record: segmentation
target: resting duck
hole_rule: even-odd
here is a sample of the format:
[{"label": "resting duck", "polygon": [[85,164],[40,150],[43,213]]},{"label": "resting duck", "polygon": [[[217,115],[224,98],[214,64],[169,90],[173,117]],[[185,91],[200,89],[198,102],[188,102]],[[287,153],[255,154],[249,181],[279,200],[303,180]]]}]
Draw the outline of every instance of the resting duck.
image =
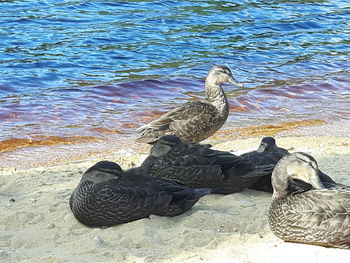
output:
[{"label": "resting duck", "polygon": [[[240,156],[250,161],[256,165],[265,165],[269,164],[275,166],[280,159],[289,153],[287,149],[281,148],[277,146],[276,141],[273,137],[264,137],[261,142],[257,150],[243,154]],[[271,183],[271,176],[272,170],[271,173],[267,175],[262,177],[256,182],[249,187],[250,188],[256,190],[271,192],[273,191]]]},{"label": "resting duck", "polygon": [[78,221],[88,226],[109,226],[129,222],[147,217],[152,214],[162,216],[174,216],[179,215],[190,209],[201,197],[211,192],[211,189],[192,189],[175,180],[150,176],[145,173],[141,168],[132,169],[124,172],[117,163],[106,161],[100,161],[90,168],[84,173],[80,182],[71,195],[69,204],[72,212]]},{"label": "resting duck", "polygon": [[285,241],[318,245],[329,247],[350,248],[350,187],[338,185],[334,185],[329,189],[325,188],[318,175],[319,171],[317,163],[313,157],[305,153],[297,152],[284,157],[279,161],[274,170],[272,176],[273,193],[272,202],[269,209],[268,221],[271,229],[274,234]]},{"label": "resting duck", "polygon": [[149,155],[141,165],[150,175],[170,178],[179,180],[191,187],[198,188],[212,188],[214,193],[224,194],[228,194],[241,191],[255,182],[262,176],[272,172],[273,166],[270,165],[256,166],[249,161],[228,152],[213,150],[210,145],[203,145],[185,142],[175,135],[166,135],[159,139],[153,146]]},{"label": "resting duck", "polygon": [[[256,165],[276,165],[281,158],[289,154],[288,150],[277,146],[276,141],[273,137],[264,137],[261,142],[259,146],[257,151],[254,151],[243,154],[241,156],[247,159]],[[249,188],[262,191],[272,192],[273,190],[271,182],[271,174],[269,174],[263,177],[262,177],[256,182],[251,186]],[[319,171],[319,175],[322,182],[327,186],[330,186],[336,183],[330,178],[330,177],[321,171]]]},{"label": "resting duck", "polygon": [[209,72],[205,82],[206,94],[206,99],[202,101],[191,101],[186,103],[163,115],[138,129],[142,136],[136,141],[152,144],[164,135],[176,135],[187,141],[199,142],[214,134],[216,131],[220,129],[227,119],[229,112],[229,105],[221,84],[226,83],[231,83],[241,87],[243,86],[234,79],[229,68],[225,66],[213,66]]}]

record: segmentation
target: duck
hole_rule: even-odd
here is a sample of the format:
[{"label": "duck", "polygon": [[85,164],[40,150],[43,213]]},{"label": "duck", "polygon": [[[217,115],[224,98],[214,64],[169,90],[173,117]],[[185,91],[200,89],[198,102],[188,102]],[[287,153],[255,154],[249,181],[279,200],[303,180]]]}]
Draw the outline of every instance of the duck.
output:
[{"label": "duck", "polygon": [[179,180],[191,187],[196,188],[209,188],[213,190],[213,193],[224,194],[229,194],[242,191],[258,180],[261,177],[272,172],[273,166],[269,165],[257,166],[253,165],[250,161],[228,152],[211,149],[211,145],[205,144],[191,143],[183,140],[175,135],[165,135],[158,140],[152,147],[150,151],[150,155],[145,159],[141,165],[150,175]]},{"label": "duck", "polygon": [[[257,150],[245,153],[240,155],[242,157],[250,161],[256,165],[271,165],[275,166],[280,159],[289,154],[288,150],[277,146],[275,138],[271,137],[263,137],[259,145]],[[257,181],[248,188],[250,188],[255,190],[268,192],[272,193],[273,189],[272,190],[271,178],[272,170],[271,173],[266,175],[262,177]]]},{"label": "duck", "polygon": [[350,187],[342,185],[334,185],[329,188],[325,187],[319,177],[319,169],[316,161],[311,155],[301,152],[296,152],[285,156],[278,162],[272,174],[272,182],[273,190],[272,201],[268,213],[268,220],[270,228],[277,237],[287,242],[292,242],[324,246],[325,247],[350,248]]},{"label": "duck", "polygon": [[162,115],[158,118],[143,126],[137,129],[141,136],[135,141],[153,144],[164,135],[176,135],[184,140],[192,142],[199,142],[204,140],[212,135],[221,128],[228,118],[229,110],[229,105],[223,89],[221,85],[224,83],[230,83],[242,88],[244,86],[235,80],[230,69],[226,66],[220,65],[215,65],[210,70],[206,78],[205,85],[205,93],[206,99],[198,101],[190,101]]},{"label": "duck", "polygon": [[201,197],[210,193],[212,189],[193,189],[178,181],[165,178],[154,177],[147,174],[143,169],[139,167],[123,171],[121,167],[116,163],[108,161],[100,161],[88,169],[83,175],[78,185],[74,190],[70,197],[69,203],[72,213],[79,222],[90,227],[107,227],[130,222],[153,215],[173,217],[182,214],[191,208]]},{"label": "duck", "polygon": [[[277,152],[284,156],[285,155],[289,154],[289,152],[288,150],[277,146],[275,138],[273,137],[267,136],[269,137],[263,137],[259,146],[256,152],[256,153],[269,152]],[[254,151],[251,153],[255,153]]]},{"label": "duck", "polygon": [[[267,136],[269,137],[263,137],[257,150],[242,154],[241,156],[252,162],[255,165],[276,165],[280,159],[287,155],[291,153],[286,149],[278,146],[274,137]],[[271,176],[272,172],[262,177],[248,188],[260,191],[272,192],[273,190],[271,182]],[[330,187],[336,183],[332,178],[325,173],[319,170],[319,175],[322,182],[328,187]]]}]

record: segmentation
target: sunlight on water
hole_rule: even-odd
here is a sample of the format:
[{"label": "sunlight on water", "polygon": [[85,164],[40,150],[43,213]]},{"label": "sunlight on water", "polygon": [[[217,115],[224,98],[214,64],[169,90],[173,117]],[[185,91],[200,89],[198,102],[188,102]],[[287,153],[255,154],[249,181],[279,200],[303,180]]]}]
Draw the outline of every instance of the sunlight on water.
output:
[{"label": "sunlight on water", "polygon": [[[286,126],[291,129],[290,123],[303,123],[309,125],[309,120],[317,120],[316,124],[350,120],[349,33],[349,3],[342,1],[218,1],[214,0],[192,1],[57,1],[0,1],[0,73],[0,151],[8,152],[14,150],[22,157],[23,148],[28,147],[33,152],[56,144],[70,146],[95,142],[94,147],[103,149],[103,143],[119,139],[132,141],[136,137],[135,130],[140,126],[167,111],[189,100],[195,100],[204,98],[204,79],[212,64],[224,64],[229,66],[238,80],[245,84],[244,89],[225,85],[224,89],[230,103],[230,115],[224,131],[236,130],[237,136],[255,136],[263,133],[245,132],[248,126],[251,131],[261,131],[259,127]],[[78,150],[82,155],[85,151],[83,147]]]}]

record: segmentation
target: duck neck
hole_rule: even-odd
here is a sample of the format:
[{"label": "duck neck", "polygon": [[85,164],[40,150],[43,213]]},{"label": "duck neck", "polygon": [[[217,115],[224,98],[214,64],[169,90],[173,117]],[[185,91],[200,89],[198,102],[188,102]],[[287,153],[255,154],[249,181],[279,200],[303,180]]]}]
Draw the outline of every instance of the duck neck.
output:
[{"label": "duck neck", "polygon": [[287,193],[285,192],[278,192],[274,191],[273,193],[272,200],[282,200],[286,198],[287,197]]},{"label": "duck neck", "polygon": [[149,170],[154,162],[155,162],[156,158],[155,156],[151,155],[149,155],[144,161],[141,165],[141,167],[145,169],[147,172],[151,172]]},{"label": "duck neck", "polygon": [[229,111],[228,110],[228,102],[226,97],[221,86],[215,83],[213,83],[207,80],[206,83],[206,100],[212,104],[213,106],[217,108],[217,109],[220,113]]}]

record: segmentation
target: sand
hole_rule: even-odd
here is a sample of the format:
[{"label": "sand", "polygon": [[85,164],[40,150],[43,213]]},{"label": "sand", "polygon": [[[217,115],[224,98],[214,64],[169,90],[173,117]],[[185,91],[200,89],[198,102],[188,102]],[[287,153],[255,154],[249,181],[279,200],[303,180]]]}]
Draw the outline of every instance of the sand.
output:
[{"label": "sand", "polygon": [[[228,195],[211,195],[203,197],[191,210],[182,215],[171,218],[153,216],[130,223],[107,228],[89,228],[76,221],[69,208],[68,202],[70,194],[79,181],[83,172],[98,160],[107,159],[118,162],[125,168],[138,164],[145,158],[146,153],[119,152],[115,154],[85,161],[71,162],[56,166],[25,169],[4,168],[0,170],[0,262],[159,262],[300,262],[348,262],[350,258],[350,250],[328,248],[301,244],[286,243],[274,236],[267,225],[267,212],[272,194],[251,190],[246,190],[242,192]],[[302,151],[312,154],[317,160],[321,169],[338,182],[350,185],[350,137],[302,136],[286,137],[276,137],[278,145],[294,151]],[[219,143],[214,148],[240,153],[256,149],[261,137],[254,139],[242,139]]]}]

